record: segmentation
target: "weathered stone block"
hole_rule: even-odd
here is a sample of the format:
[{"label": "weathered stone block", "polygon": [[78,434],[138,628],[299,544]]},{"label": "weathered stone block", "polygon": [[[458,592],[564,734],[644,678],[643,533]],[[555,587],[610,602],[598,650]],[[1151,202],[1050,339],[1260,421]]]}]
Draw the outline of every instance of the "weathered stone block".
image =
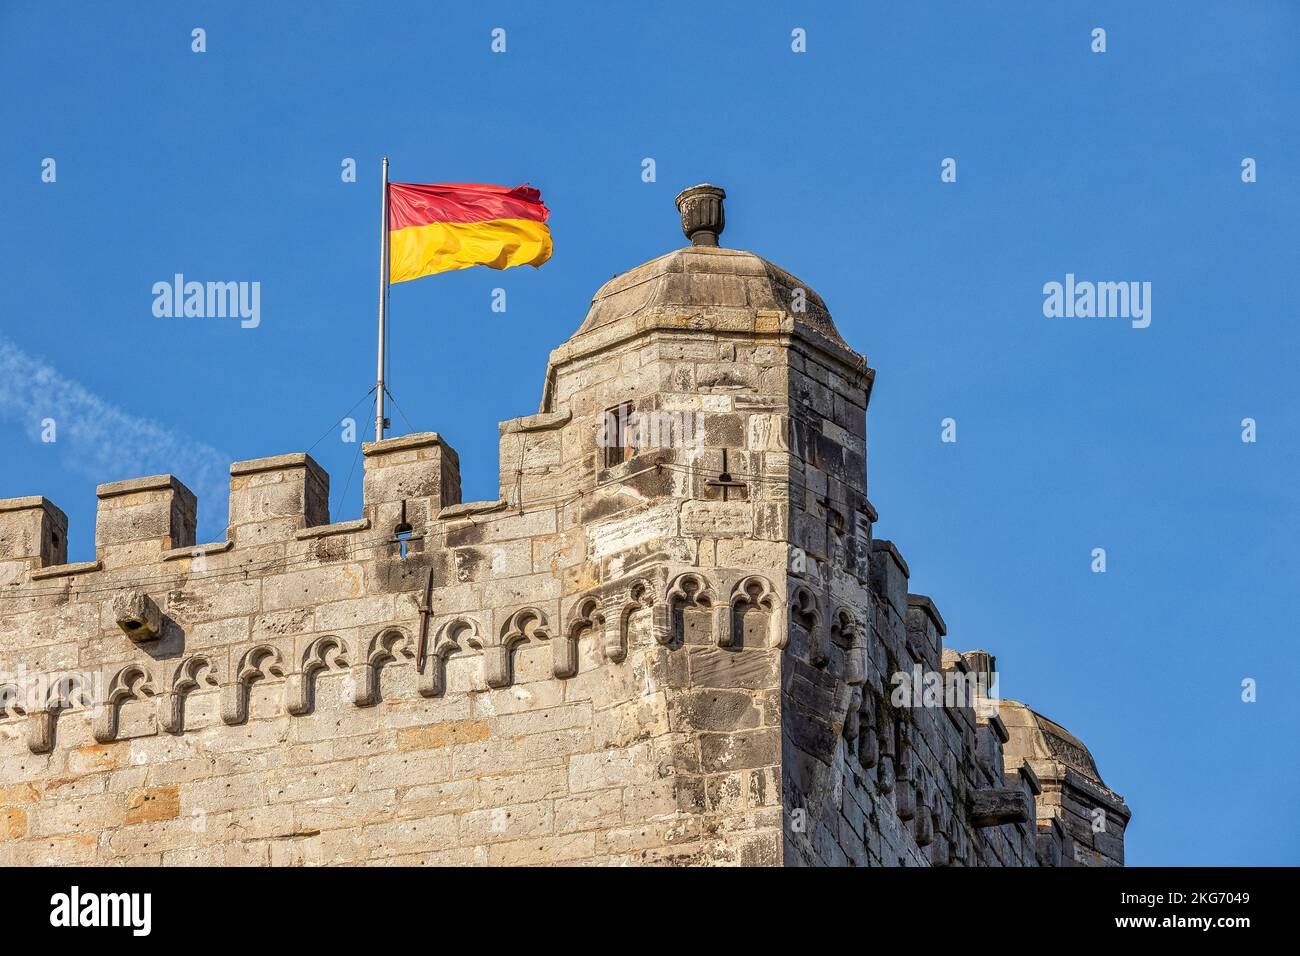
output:
[{"label": "weathered stone block", "polygon": [[152,787],[134,791],[128,795],[127,804],[126,824],[131,825],[144,822],[178,818],[180,811],[179,787],[174,786]]},{"label": "weathered stone block", "polygon": [[141,643],[158,639],[162,632],[162,614],[157,604],[149,595],[141,591],[122,591],[114,596],[112,604],[115,622],[125,635],[137,643]]},{"label": "weathered stone block", "polygon": [[682,504],[681,527],[683,534],[701,536],[740,537],[749,535],[753,528],[753,508],[748,501],[693,501]]},{"label": "weathered stone block", "polygon": [[67,517],[59,508],[43,497],[0,499],[0,575],[10,562],[23,562],[14,568],[15,573],[29,567],[33,569],[64,564],[67,558]]},{"label": "weathered stone block", "polygon": [[974,790],[969,797],[970,804],[968,818],[972,826],[979,828],[992,827],[1012,823],[1024,823],[1029,821],[1031,816],[1030,800],[1023,790],[1010,788]]},{"label": "weathered stone block", "polygon": [[[195,542],[197,500],[192,492],[171,475],[157,475],[99,485],[96,490],[98,501],[95,538],[97,555],[103,560],[110,553],[115,557],[136,556],[126,564],[144,560],[157,561],[163,551],[192,546]],[[151,543],[154,547],[150,550],[128,547],[138,543]]]}]

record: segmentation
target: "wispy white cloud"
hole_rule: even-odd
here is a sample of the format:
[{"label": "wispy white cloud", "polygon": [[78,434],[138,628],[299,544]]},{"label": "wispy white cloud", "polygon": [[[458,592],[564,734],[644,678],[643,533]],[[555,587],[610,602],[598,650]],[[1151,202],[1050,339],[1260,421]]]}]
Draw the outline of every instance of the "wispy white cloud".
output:
[{"label": "wispy white cloud", "polygon": [[64,466],[97,483],[160,473],[173,473],[199,497],[199,515],[202,528],[215,528],[224,522],[228,491],[228,455],[148,419],[137,417],[106,401],[38,359],[29,356],[8,339],[0,335],[0,418],[13,422],[32,442],[41,442],[43,419],[53,419],[56,427],[56,446]]}]

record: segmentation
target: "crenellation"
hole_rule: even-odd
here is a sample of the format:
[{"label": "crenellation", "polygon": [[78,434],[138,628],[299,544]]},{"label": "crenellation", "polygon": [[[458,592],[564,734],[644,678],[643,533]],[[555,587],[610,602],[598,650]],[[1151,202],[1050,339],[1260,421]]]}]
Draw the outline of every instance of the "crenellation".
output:
[{"label": "crenellation", "polygon": [[67,560],[67,532],[68,520],[66,514],[46,498],[38,496],[0,499],[0,586],[35,571],[65,564]]},{"label": "crenellation", "polygon": [[163,554],[173,549],[191,547],[195,541],[197,499],[191,491],[172,475],[157,475],[99,485],[96,490],[98,501],[95,532],[96,559],[105,567],[112,569],[123,567],[154,564],[161,561]]},{"label": "crenellation", "polygon": [[425,535],[431,532],[441,509],[461,503],[459,457],[453,448],[437,433],[428,432],[409,435],[363,444],[365,475],[363,485],[363,514],[378,531],[391,534]]},{"label": "crenellation", "polygon": [[897,621],[906,620],[908,590],[907,583],[911,571],[892,541],[873,538],[870,572],[871,592],[878,597],[883,609],[887,607]]},{"label": "crenellation", "polygon": [[329,524],[329,476],[309,455],[298,453],[232,463],[230,470],[230,488],[228,537],[235,547],[259,546],[293,540],[296,532],[306,528]]},{"label": "crenellation", "polygon": [[907,593],[907,602],[906,627],[909,646],[913,651],[914,655],[923,660],[928,670],[937,671],[942,668],[942,639],[947,633],[946,625],[932,599],[927,596]]}]

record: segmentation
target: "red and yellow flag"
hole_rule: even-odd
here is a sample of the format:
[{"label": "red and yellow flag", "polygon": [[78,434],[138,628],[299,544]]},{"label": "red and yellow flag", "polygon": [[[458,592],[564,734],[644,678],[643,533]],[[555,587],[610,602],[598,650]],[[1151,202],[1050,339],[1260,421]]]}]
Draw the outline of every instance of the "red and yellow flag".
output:
[{"label": "red and yellow flag", "polygon": [[480,265],[501,269],[522,265],[539,266],[551,257],[552,243],[546,221],[549,214],[538,190],[524,185],[515,188],[478,184],[420,184],[390,183],[388,223],[390,244],[390,283],[396,283],[432,274]]}]

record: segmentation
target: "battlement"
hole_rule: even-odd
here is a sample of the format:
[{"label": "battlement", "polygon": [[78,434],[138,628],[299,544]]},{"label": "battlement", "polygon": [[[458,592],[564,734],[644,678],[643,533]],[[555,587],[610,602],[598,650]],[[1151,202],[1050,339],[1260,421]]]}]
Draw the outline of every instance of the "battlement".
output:
[{"label": "battlement", "polygon": [[[719,248],[722,191],[710,186],[678,197],[690,246],[605,285],[576,335],[550,357],[541,412],[500,423],[500,496],[488,502],[461,502],[458,454],[432,431],[366,444],[361,517],[330,523],[328,475],[305,453],[233,463],[226,539],[195,542],[196,497],[170,474],[100,485],[94,561],[66,564],[67,517],[42,497],[0,500],[0,846],[0,863],[586,863],[948,865],[1119,864],[1128,808],[1103,782],[1083,743],[1019,703],[1005,713],[993,695],[994,657],[945,647],[948,626],[933,599],[909,591],[910,569],[896,545],[873,534],[878,512],[867,498],[865,417],[873,373],[841,339],[822,300],[786,272],[752,254]],[[637,413],[673,425],[648,442],[633,433]]]},{"label": "battlement", "polygon": [[395,532],[400,524],[410,525],[406,531],[425,535],[443,507],[460,503],[459,457],[437,433],[428,432],[364,444],[363,514],[359,520],[329,524],[329,476],[308,454],[296,453],[231,463],[230,472],[229,524],[225,541],[195,544],[197,497],[173,475],[156,475],[98,485],[94,561],[67,564],[67,517],[59,508],[43,496],[0,499],[0,596],[23,582],[112,573],[128,567],[138,574],[182,574],[172,562],[196,560],[205,565],[216,555],[230,555],[217,564],[238,566],[249,553],[271,546],[289,549],[289,543],[383,527]]}]

